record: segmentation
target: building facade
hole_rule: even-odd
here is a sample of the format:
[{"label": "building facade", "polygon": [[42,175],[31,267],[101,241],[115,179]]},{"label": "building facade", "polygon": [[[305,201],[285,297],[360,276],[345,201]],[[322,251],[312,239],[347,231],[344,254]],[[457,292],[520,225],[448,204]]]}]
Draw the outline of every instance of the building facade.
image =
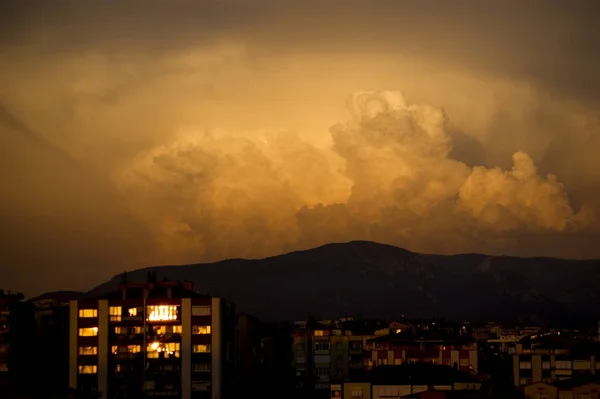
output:
[{"label": "building facade", "polygon": [[557,333],[550,333],[518,343],[515,347],[515,353],[513,357],[513,378],[515,386],[525,386],[540,382],[551,383],[562,380],[567,380],[575,377],[600,374],[600,343],[576,340]]},{"label": "building facade", "polygon": [[234,373],[235,312],[233,305],[221,298],[205,296],[193,292],[191,283],[182,284],[168,281],[157,282],[151,274],[147,283],[122,283],[116,293],[102,298],[70,301],[70,332],[69,387],[84,391],[98,392],[101,398],[131,397],[136,395],[146,397],[163,396],[187,399],[194,398],[219,399],[228,397],[229,381]]},{"label": "building facade", "polygon": [[31,305],[23,301],[24,297],[20,294],[0,291],[0,398],[16,392],[28,392],[31,387],[30,381],[32,376],[32,344],[34,328],[33,309]]}]

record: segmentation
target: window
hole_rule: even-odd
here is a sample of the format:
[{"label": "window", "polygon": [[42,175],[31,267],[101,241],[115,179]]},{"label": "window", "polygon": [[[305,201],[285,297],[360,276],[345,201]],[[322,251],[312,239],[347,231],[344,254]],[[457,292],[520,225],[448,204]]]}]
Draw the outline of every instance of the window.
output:
[{"label": "window", "polygon": [[128,310],[128,314],[130,317],[134,317],[137,316],[138,312],[137,313],[137,308],[129,308]]},{"label": "window", "polygon": [[79,374],[96,374],[97,372],[97,365],[79,365],[78,368]]},{"label": "window", "polygon": [[149,344],[148,344],[146,349],[147,353],[147,358],[157,358],[161,357],[161,353],[164,358],[168,358],[172,357],[179,358],[180,356],[180,343],[166,343],[154,342]]},{"label": "window", "polygon": [[193,306],[192,309],[192,316],[204,316],[211,315],[211,307],[209,306]]},{"label": "window", "polygon": [[147,306],[147,321],[171,321],[178,320],[178,306],[172,305],[157,305],[153,306]]},{"label": "window", "polygon": [[316,342],[314,346],[315,347],[315,351],[328,351],[330,348],[330,346],[329,342]]},{"label": "window", "polygon": [[80,309],[79,312],[79,317],[82,318],[96,318],[97,316],[97,309]]},{"label": "window", "polygon": [[322,369],[316,368],[315,371],[315,375],[318,376],[329,376],[329,370],[327,369]]},{"label": "window", "polygon": [[88,346],[84,347],[79,347],[79,355],[97,355],[97,347],[95,346]]},{"label": "window", "polygon": [[8,366],[9,365],[5,362],[0,362],[0,372],[7,372],[9,371]]},{"label": "window", "polygon": [[98,327],[91,327],[87,328],[79,328],[79,336],[85,337],[86,336],[97,336],[98,334]]},{"label": "window", "polygon": [[193,353],[210,353],[211,351],[211,345],[209,344],[205,344],[207,345],[193,345]]},{"label": "window", "polygon": [[207,372],[211,371],[211,365],[207,363],[196,363],[192,364],[192,371],[195,372]]},{"label": "window", "polygon": [[314,332],[314,336],[322,336],[324,335],[324,331],[322,330],[315,330]]},{"label": "window", "polygon": [[379,396],[382,397],[398,397],[400,392],[398,387],[378,387]]},{"label": "window", "polygon": [[354,398],[362,398],[363,396],[363,392],[362,388],[353,388],[351,392],[351,397]]},{"label": "window", "polygon": [[139,345],[128,345],[127,348],[127,352],[133,354],[141,352],[141,346]]},{"label": "window", "polygon": [[555,368],[558,369],[572,369],[572,362],[568,360],[557,360],[555,363]]},{"label": "window", "polygon": [[7,344],[0,344],[0,354],[8,353],[7,352]]},{"label": "window", "polygon": [[180,326],[172,326],[172,332],[175,334],[181,334],[182,332],[182,326],[178,325]]},{"label": "window", "polygon": [[118,306],[110,306],[109,311],[110,321],[116,322],[120,322],[122,318],[122,307]]},{"label": "window", "polygon": [[192,329],[193,334],[211,334],[211,326],[209,325],[207,326],[193,326]]}]

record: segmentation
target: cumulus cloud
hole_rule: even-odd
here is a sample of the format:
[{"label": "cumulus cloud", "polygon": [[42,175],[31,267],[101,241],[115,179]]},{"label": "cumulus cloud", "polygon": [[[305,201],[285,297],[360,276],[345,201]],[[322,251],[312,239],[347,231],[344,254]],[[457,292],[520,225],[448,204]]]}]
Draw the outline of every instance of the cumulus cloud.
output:
[{"label": "cumulus cloud", "polygon": [[[266,134],[253,139],[222,133],[188,132],[169,145],[158,147],[138,157],[120,181],[124,190],[131,190],[136,201],[133,206],[141,219],[151,221],[151,227],[171,258],[179,255],[216,259],[227,256],[266,256],[274,252],[327,242],[360,238],[390,241],[420,237],[424,242],[441,228],[447,233],[459,236],[465,225],[494,234],[516,231],[576,231],[593,220],[593,214],[574,212],[563,185],[552,175],[540,176],[531,158],[524,152],[515,152],[511,171],[480,166],[472,167],[450,157],[453,142],[447,130],[448,118],[442,109],[427,105],[408,104],[400,92],[394,91],[355,92],[348,104],[352,119],[332,127],[333,153],[316,147],[289,133]],[[343,168],[338,170],[333,166],[336,155],[341,157]],[[463,231],[463,240],[469,240],[468,231]]]}]

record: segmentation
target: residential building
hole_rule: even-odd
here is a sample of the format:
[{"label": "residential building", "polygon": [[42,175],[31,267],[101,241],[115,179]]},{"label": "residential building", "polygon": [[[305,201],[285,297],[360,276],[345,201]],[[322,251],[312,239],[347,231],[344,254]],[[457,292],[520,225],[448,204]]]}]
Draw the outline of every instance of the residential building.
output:
[{"label": "residential building", "polygon": [[69,305],[71,300],[78,299],[83,295],[79,292],[60,291],[46,293],[27,301],[34,307],[35,337],[32,343],[35,353],[35,362],[36,368],[45,372],[35,374],[36,387],[48,397],[52,394],[59,394],[67,390],[69,379]]},{"label": "residential building", "polygon": [[565,333],[558,332],[548,333],[521,340],[516,346],[513,358],[513,377],[515,386],[522,386],[529,385],[539,382],[551,383],[561,380],[569,379],[575,376],[590,374],[597,374],[600,369],[600,343],[590,340],[582,340]]},{"label": "residential building", "polygon": [[322,390],[329,390],[331,382],[339,382],[357,373],[362,373],[365,363],[365,348],[367,340],[378,335],[389,334],[391,324],[378,321],[356,321],[348,319],[334,321],[318,321],[298,322],[292,332],[293,340],[293,356],[292,363],[296,372],[298,387],[303,388]]},{"label": "residential building", "polygon": [[450,366],[465,372],[478,373],[478,350],[477,343],[468,335],[456,334],[429,329],[424,331],[409,330],[368,339],[366,343],[367,356],[367,369],[385,365],[399,365],[410,363],[426,362],[436,364]]},{"label": "residential building", "polygon": [[32,306],[24,301],[24,294],[7,292],[0,290],[0,397],[7,397],[15,393],[29,392],[31,385],[31,379],[34,368],[32,361],[32,343],[34,328]]},{"label": "residential building", "polygon": [[537,382],[524,387],[524,395],[525,399],[598,399],[600,396],[600,378],[595,375],[586,375],[553,382],[554,383]]},{"label": "residential building", "polygon": [[471,391],[481,389],[482,383],[473,375],[448,366],[437,365],[432,363],[415,363],[396,366],[379,366],[351,381],[346,381],[339,384],[332,384],[331,393],[331,398],[340,397],[347,399],[377,399],[406,397],[428,391]]},{"label": "residential building", "polygon": [[237,335],[237,374],[236,385],[238,389],[236,394],[245,395],[247,391],[260,392],[261,398],[280,397],[294,391],[295,385],[294,371],[292,365],[292,346],[291,327],[286,323],[266,323],[251,315],[243,314],[238,316]]},{"label": "residential building", "polygon": [[233,305],[221,298],[202,295],[194,291],[191,282],[157,281],[155,273],[149,273],[148,282],[134,283],[125,281],[119,285],[118,291],[99,298],[72,300],[70,306],[70,353],[69,386],[82,391],[98,392],[102,398],[130,397],[134,395],[155,396],[167,396],[185,399],[195,398],[218,399],[230,397],[234,371],[235,314]]}]

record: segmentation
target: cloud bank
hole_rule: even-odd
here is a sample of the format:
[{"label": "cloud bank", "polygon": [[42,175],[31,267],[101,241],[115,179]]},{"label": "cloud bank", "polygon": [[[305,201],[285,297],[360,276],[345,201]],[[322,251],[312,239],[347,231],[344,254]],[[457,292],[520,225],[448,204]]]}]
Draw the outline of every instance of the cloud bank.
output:
[{"label": "cloud bank", "polygon": [[24,7],[22,2],[2,1],[0,45],[0,161],[1,273],[8,289],[86,288],[116,273],[142,266],[217,260],[232,257],[262,257],[336,241],[373,240],[431,253],[481,252],[526,256],[599,257],[600,167],[600,121],[598,117],[600,60],[596,49],[597,2],[518,2],[434,1],[412,2],[286,2],[260,1],[144,2],[144,6],[132,0],[115,5],[64,1]]}]

